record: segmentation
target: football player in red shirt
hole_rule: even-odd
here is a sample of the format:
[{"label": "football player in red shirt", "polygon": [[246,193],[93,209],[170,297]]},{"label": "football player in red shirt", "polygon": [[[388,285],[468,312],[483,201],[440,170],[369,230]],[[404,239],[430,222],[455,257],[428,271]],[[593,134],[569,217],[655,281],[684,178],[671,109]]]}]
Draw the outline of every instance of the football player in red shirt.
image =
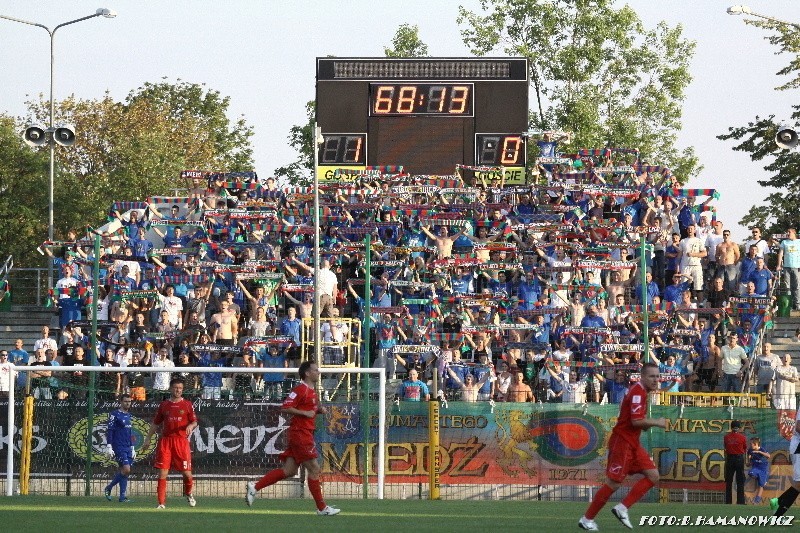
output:
[{"label": "football player in red shirt", "polygon": [[626,477],[633,474],[641,473],[645,476],[636,482],[622,502],[612,509],[612,513],[625,526],[632,529],[632,525],[628,516],[628,509],[651,489],[659,479],[659,473],[650,456],[640,443],[641,430],[653,427],[666,428],[666,418],[646,418],[649,392],[659,390],[659,367],[653,363],[646,363],[642,368],[640,381],[630,387],[621,404],[618,419],[608,443],[608,456],[606,473],[608,480],[597,492],[584,516],[579,520],[579,527],[586,530],[597,531],[598,527],[594,519],[613,494],[623,483]]},{"label": "football player in red shirt", "polygon": [[183,477],[184,493],[190,506],[194,507],[196,503],[192,493],[193,483],[191,461],[191,452],[188,439],[191,434],[198,424],[192,403],[182,397],[184,385],[181,378],[173,378],[170,383],[170,390],[171,396],[160,404],[141,449],[146,450],[153,435],[160,429],[160,439],[158,443],[154,465],[159,471],[157,493],[159,509],[165,508],[167,481],[167,477],[170,469],[180,471]]},{"label": "football player in red shirt", "polygon": [[320,479],[320,467],[316,459],[318,455],[313,435],[315,428],[315,418],[318,413],[326,414],[327,409],[319,404],[316,388],[320,373],[316,363],[305,361],[300,365],[298,372],[302,382],[291,391],[282,404],[281,411],[291,416],[288,432],[287,447],[280,457],[284,465],[267,473],[257,482],[248,482],[246,486],[246,504],[252,506],[257,491],[296,474],[300,465],[304,466],[307,474],[309,490],[315,500],[318,515],[329,516],[338,514],[341,510],[325,504],[322,493]]}]

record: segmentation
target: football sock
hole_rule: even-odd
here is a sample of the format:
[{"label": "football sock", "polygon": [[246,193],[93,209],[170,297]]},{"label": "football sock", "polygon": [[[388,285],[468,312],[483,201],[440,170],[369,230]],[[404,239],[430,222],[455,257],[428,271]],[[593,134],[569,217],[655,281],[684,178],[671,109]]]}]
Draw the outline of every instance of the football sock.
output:
[{"label": "football sock", "polygon": [[122,500],[126,498],[127,489],[128,481],[128,476],[125,476],[121,474],[119,474],[120,478],[119,482],[120,490],[119,496],[120,500]]},{"label": "football sock", "polygon": [[184,491],[184,495],[190,495],[192,494],[193,484],[193,478],[184,478],[183,483]]},{"label": "football sock", "polygon": [[636,482],[625,498],[620,502],[627,508],[629,508],[637,502],[655,485],[649,478],[645,477]]},{"label": "football sock", "polygon": [[121,481],[121,473],[117,472],[107,487],[106,486],[107,490],[110,490]]},{"label": "football sock", "polygon": [[167,483],[167,479],[163,479],[159,478],[157,488],[157,497],[159,505],[165,505],[166,497]]},{"label": "football sock", "polygon": [[798,490],[791,486],[779,496],[778,501],[779,506],[777,511],[775,512],[774,516],[783,516],[788,510],[795,501],[800,493]]},{"label": "football sock", "polygon": [[326,505],[322,495],[321,482],[317,479],[308,479],[308,484],[309,490],[316,503],[317,509],[321,511],[321,510],[325,509]]},{"label": "football sock", "polygon": [[614,492],[607,484],[604,484],[595,495],[587,511],[584,516],[589,520],[593,520],[609,499]]},{"label": "football sock", "polygon": [[273,484],[286,478],[286,476],[282,468],[276,468],[263,476],[255,485],[255,490],[260,490],[265,487]]}]

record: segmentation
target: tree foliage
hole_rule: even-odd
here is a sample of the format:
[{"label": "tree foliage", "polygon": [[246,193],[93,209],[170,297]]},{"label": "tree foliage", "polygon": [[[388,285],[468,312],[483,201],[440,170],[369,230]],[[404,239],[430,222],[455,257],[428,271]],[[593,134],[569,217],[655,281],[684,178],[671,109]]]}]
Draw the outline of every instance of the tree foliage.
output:
[{"label": "tree foliage", "polygon": [[20,136],[20,125],[10,116],[0,114],[0,263],[4,262],[9,255],[13,254],[16,266],[38,266],[43,264],[41,257],[34,251],[37,245],[31,245],[46,239],[48,224],[48,186],[49,158],[46,151],[34,151],[25,146]]},{"label": "tree foliage", "polygon": [[684,38],[682,26],[670,27],[662,21],[654,29],[646,29],[633,9],[627,5],[615,9],[613,0],[481,0],[482,14],[470,12],[461,6],[458,22],[462,27],[463,40],[473,53],[480,56],[499,53],[529,59],[530,77],[535,96],[534,108],[531,114],[531,128],[539,130],[561,130],[573,132],[573,144],[567,148],[610,146],[640,148],[643,159],[668,165],[684,181],[700,171],[698,160],[692,148],[679,149],[676,145],[677,133],[680,129],[685,91],[690,82],[689,63],[694,53],[695,43]]},{"label": "tree foliage", "polygon": [[[797,227],[797,214],[800,210],[800,154],[794,151],[780,149],[775,142],[775,136],[780,125],[773,114],[765,118],[756,117],[745,126],[729,128],[727,134],[719,135],[718,139],[739,141],[732,150],[748,153],[751,160],[766,162],[763,168],[772,174],[768,179],[758,180],[759,185],[776,189],[765,198],[765,203],[753,205],[739,223],[748,226],[760,226],[770,233],[784,232],[789,227]],[[789,81],[778,86],[775,90],[790,90],[800,88],[800,32],[792,27],[774,22],[746,20],[747,24],[753,25],[776,33],[765,37],[770,43],[778,47],[778,54],[790,55],[790,63],[776,73],[780,76],[792,76]],[[794,105],[790,120],[779,122],[800,132],[800,105]]]},{"label": "tree foliage", "polygon": [[[116,101],[107,94],[101,99],[86,100],[70,97],[55,104],[55,122],[73,124],[77,140],[71,147],[56,147],[56,176],[54,184],[55,239],[63,238],[68,230],[102,224],[112,202],[120,200],[141,200],[152,195],[173,195],[187,186],[180,178],[180,171],[187,169],[226,171],[252,170],[253,165],[250,141],[253,131],[242,117],[232,121],[227,118],[229,99],[198,84],[179,82],[173,84],[167,83],[147,84],[131,92],[123,102]],[[32,228],[39,228],[34,233],[13,235],[14,246],[21,250],[33,250],[47,238],[47,199],[35,201],[34,212],[27,220]],[[37,99],[27,102],[27,116],[16,122],[17,132],[25,123],[48,123],[50,103],[40,94]],[[43,172],[34,172],[34,180],[41,194],[47,194],[48,174],[46,166]],[[48,159],[46,147],[33,151],[23,146],[35,159],[29,164]],[[10,147],[22,145],[18,138]],[[15,196],[19,188],[10,188]]]},{"label": "tree foliage", "polygon": [[418,25],[402,24],[397,30],[392,40],[392,48],[384,47],[384,53],[387,58],[428,57],[428,46],[420,39]]},{"label": "tree foliage", "polygon": [[315,112],[315,101],[306,102],[306,110],[307,122],[303,125],[295,125],[290,130],[289,143],[298,153],[297,160],[287,165],[277,168],[274,173],[276,177],[281,178],[294,185],[301,186],[306,186],[310,184],[313,178],[314,160],[315,155],[314,148],[314,129],[316,121]]},{"label": "tree foliage", "polygon": [[249,141],[254,132],[242,115],[232,122],[228,116],[230,97],[224,97],[217,91],[205,88],[205,84],[194,84],[179,80],[174,84],[163,81],[159,83],[145,83],[143,87],[131,92],[125,101],[130,108],[140,102],[144,102],[163,112],[166,118],[170,119],[173,126],[186,126],[190,128],[189,132],[203,132],[203,142],[210,142],[212,146],[213,170],[226,171],[245,171],[253,169],[252,148]]}]

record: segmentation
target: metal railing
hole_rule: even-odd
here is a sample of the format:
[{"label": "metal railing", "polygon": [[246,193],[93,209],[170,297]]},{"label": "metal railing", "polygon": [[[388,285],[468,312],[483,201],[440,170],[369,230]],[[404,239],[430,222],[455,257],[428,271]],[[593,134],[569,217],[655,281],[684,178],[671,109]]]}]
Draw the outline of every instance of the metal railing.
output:
[{"label": "metal railing", "polygon": [[0,284],[6,280],[9,273],[13,267],[13,256],[9,254],[9,256],[2,267],[0,267]]},{"label": "metal railing", "polygon": [[45,306],[48,296],[48,268],[13,268],[8,271],[6,275],[10,285],[12,293],[13,304],[18,305],[34,305]]}]

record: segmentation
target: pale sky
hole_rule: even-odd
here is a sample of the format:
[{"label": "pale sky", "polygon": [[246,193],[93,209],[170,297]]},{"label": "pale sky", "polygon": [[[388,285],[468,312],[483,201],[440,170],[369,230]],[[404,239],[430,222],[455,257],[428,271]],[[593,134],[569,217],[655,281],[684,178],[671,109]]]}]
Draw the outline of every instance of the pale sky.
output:
[{"label": "pale sky", "polygon": [[[431,56],[468,57],[456,20],[459,4],[478,12],[478,0],[406,0],[397,3],[380,0],[300,1],[230,0],[222,2],[147,0],[3,1],[0,13],[50,26],[91,14],[100,6],[118,11],[117,19],[99,17],[62,28],[56,34],[55,61],[55,96],[57,100],[72,94],[84,99],[99,98],[107,91],[118,101],[144,83],[166,79],[202,83],[231,98],[231,119],[243,114],[255,130],[254,149],[256,168],[260,176],[270,176],[275,168],[295,160],[294,151],[286,144],[290,127],[305,122],[304,104],[315,97],[315,58],[321,56],[380,57],[401,23],[416,24]],[[679,146],[694,146],[706,170],[686,186],[694,188],[715,188],[720,191],[719,216],[740,241],[746,232],[736,224],[748,207],[768,194],[755,180],[767,178],[759,163],[751,163],[746,155],[731,151],[732,144],[715,139],[730,126],[744,125],[757,115],[787,117],[798,100],[796,93],[773,91],[782,81],[774,73],[789,62],[789,57],[776,57],[762,30],[745,25],[742,18],[725,13],[734,0],[630,0],[648,28],[663,20],[672,25],[683,24],[686,36],[698,42],[691,70],[694,80],[687,92]],[[0,111],[22,116],[27,95],[49,92],[49,38],[43,29],[0,19]],[[753,11],[800,23],[798,3],[790,0],[752,0],[748,4]]]}]

